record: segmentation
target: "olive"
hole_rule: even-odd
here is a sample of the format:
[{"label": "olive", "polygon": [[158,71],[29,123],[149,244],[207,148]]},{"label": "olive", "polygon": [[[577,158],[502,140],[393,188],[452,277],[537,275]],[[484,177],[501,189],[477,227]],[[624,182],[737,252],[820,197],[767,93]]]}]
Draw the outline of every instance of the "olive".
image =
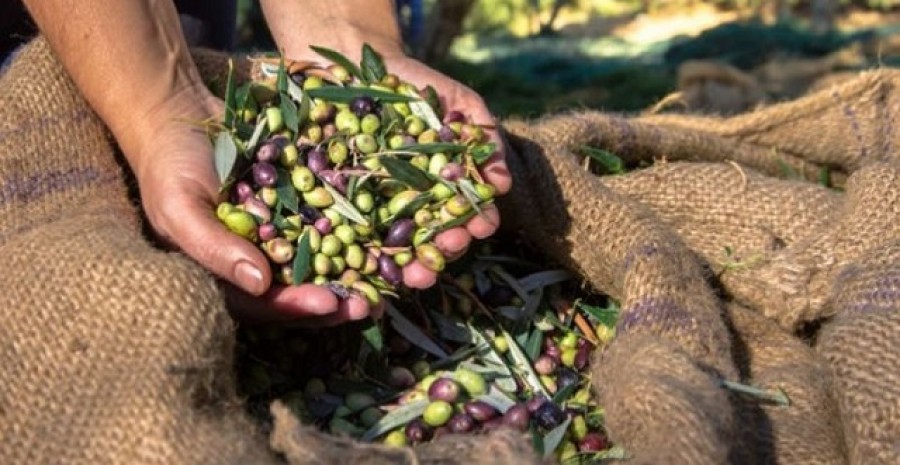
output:
[{"label": "olive", "polygon": [[383,240],[384,247],[405,247],[410,245],[411,243],[412,234],[416,227],[415,222],[411,219],[401,219],[394,222],[389,229]]},{"label": "olive", "polygon": [[431,400],[440,400],[452,403],[456,402],[460,394],[460,387],[456,382],[448,378],[439,378],[432,383],[428,389],[428,395]]},{"label": "olive", "polygon": [[394,286],[399,285],[402,281],[402,270],[396,263],[390,255],[382,254],[378,259],[378,266],[379,274],[385,281]]},{"label": "olive", "polygon": [[464,405],[464,411],[476,421],[483,422],[490,420],[497,417],[499,413],[494,407],[482,401],[470,401]]},{"label": "olive", "polygon": [[530,414],[525,404],[520,404],[515,405],[507,410],[503,416],[503,424],[507,426],[522,432],[526,431],[528,429],[530,418]]},{"label": "olive", "polygon": [[534,412],[534,416],[537,424],[542,427],[549,430],[557,426],[566,420],[567,415],[555,403],[547,401]]}]

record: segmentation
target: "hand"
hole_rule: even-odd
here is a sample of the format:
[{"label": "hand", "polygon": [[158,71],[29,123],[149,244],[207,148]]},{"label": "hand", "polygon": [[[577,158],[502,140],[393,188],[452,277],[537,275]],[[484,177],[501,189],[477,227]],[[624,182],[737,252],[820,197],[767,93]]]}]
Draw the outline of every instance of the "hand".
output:
[{"label": "hand", "polygon": [[[431,85],[442,99],[442,105],[446,111],[457,110],[470,118],[471,122],[485,127],[485,131],[497,147],[497,151],[480,169],[483,179],[497,189],[498,196],[510,191],[511,177],[505,163],[505,147],[496,129],[496,122],[479,95],[467,87],[443,74],[438,72],[415,60],[402,55],[385,56],[386,69],[420,88]],[[463,226],[449,229],[435,236],[435,245],[451,260],[458,258],[464,254],[473,238],[482,239],[493,235],[500,223],[499,213],[495,205],[488,205],[483,210],[483,214],[475,216]],[[403,268],[404,282],[409,287],[422,289],[430,287],[435,283],[437,275],[416,260]]]},{"label": "hand", "polygon": [[219,181],[215,171],[211,144],[205,131],[196,123],[207,120],[220,121],[224,104],[204,88],[188,88],[173,96],[149,113],[140,127],[139,146],[141,165],[133,167],[137,178],[146,215],[155,232],[168,244],[183,251],[209,270],[241,289],[230,289],[229,297],[238,315],[253,320],[295,320],[298,324],[311,326],[332,325],[346,321],[364,318],[371,313],[379,313],[381,308],[371,309],[363,297],[356,295],[342,301],[324,287],[307,284],[296,286],[269,286],[273,279],[267,259],[256,246],[231,232],[221,224],[214,214],[219,198]]}]

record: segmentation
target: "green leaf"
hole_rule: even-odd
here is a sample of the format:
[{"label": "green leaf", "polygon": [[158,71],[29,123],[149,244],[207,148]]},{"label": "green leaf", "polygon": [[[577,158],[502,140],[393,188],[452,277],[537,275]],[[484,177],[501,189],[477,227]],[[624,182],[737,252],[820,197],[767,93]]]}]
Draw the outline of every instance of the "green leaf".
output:
[{"label": "green leaf", "polygon": [[406,161],[386,156],[381,158],[381,162],[393,178],[417,190],[424,191],[429,189],[436,183],[423,171]]},{"label": "green leaf", "polygon": [[388,413],[384,416],[362,435],[361,441],[370,441],[390,431],[400,427],[417,418],[422,415],[429,402],[425,399],[421,399],[402,406]]},{"label": "green leaf", "polygon": [[791,402],[787,395],[780,387],[773,390],[768,390],[753,386],[726,380],[720,380],[722,387],[727,389],[756,399],[762,401],[782,406],[790,406]]},{"label": "green leaf", "polygon": [[522,373],[525,382],[535,394],[542,394],[547,397],[551,397],[547,393],[538,376],[533,370],[530,360],[525,356],[515,339],[505,329],[501,329],[503,335],[506,339],[509,347],[509,353],[515,363],[516,368]]},{"label": "green leaf", "polygon": [[292,184],[290,175],[286,170],[278,169],[278,175],[275,188],[279,199],[284,207],[293,213],[298,213],[299,209],[299,199],[296,191]]},{"label": "green leaf", "polygon": [[516,402],[512,400],[501,390],[494,384],[492,383],[489,388],[487,393],[479,396],[476,399],[484,402],[495,408],[501,413],[505,413],[510,408],[514,406]]},{"label": "green leaf", "polygon": [[358,66],[351,61],[344,55],[339,52],[328,48],[317,46],[309,46],[312,50],[321,56],[342,67],[348,71],[353,76],[360,80],[364,80],[363,76]]},{"label": "green leaf", "polygon": [[523,346],[526,354],[530,360],[536,360],[540,354],[543,340],[543,332],[536,328],[534,328]]},{"label": "green leaf", "polygon": [[354,99],[361,96],[368,96],[386,103],[409,102],[416,100],[411,97],[381,90],[359,87],[347,87],[326,86],[318,88],[306,90],[306,94],[312,98],[319,98],[330,102],[341,103],[349,103]]},{"label": "green leaf", "polygon": [[518,280],[519,284],[525,292],[530,292],[536,289],[566,281],[573,278],[571,274],[564,270],[546,270],[528,275]]},{"label": "green leaf", "polygon": [[299,129],[300,119],[298,113],[298,108],[291,99],[286,92],[280,94],[280,108],[284,121],[286,127],[295,134],[297,133]]},{"label": "green leaf", "polygon": [[238,108],[236,104],[235,86],[234,75],[234,66],[233,61],[229,58],[228,65],[228,71],[225,94],[225,119],[224,123],[226,127],[233,128],[234,122],[236,118]]},{"label": "green leaf", "polygon": [[600,323],[607,327],[612,328],[616,326],[619,316],[619,309],[615,304],[607,308],[603,308],[587,304],[579,300],[575,301],[575,308],[587,314],[592,317]]},{"label": "green leaf", "polygon": [[214,160],[216,170],[220,183],[224,184],[230,176],[236,162],[237,156],[237,148],[231,135],[226,131],[220,131],[217,136],[214,145]]},{"label": "green leaf", "polygon": [[247,158],[252,158],[253,151],[256,147],[263,136],[264,133],[268,131],[267,124],[267,117],[263,114],[259,120],[247,144],[246,149],[246,154]]},{"label": "green leaf", "polygon": [[326,182],[322,182],[322,186],[330,193],[334,200],[334,203],[331,208],[332,208],[344,217],[357,223],[365,226],[369,225],[368,220],[357,210],[353,204],[349,201],[338,191]]},{"label": "green leaf", "polygon": [[831,173],[830,168],[826,166],[822,166],[819,171],[818,182],[821,185],[825,187],[831,187]]},{"label": "green leaf", "polygon": [[478,213],[473,209],[458,217],[442,224],[434,230],[435,234],[439,233],[445,230],[456,227],[462,225],[466,223]]},{"label": "green leaf", "polygon": [[571,422],[571,416],[562,423],[549,432],[542,438],[543,450],[543,457],[546,459],[552,456],[558,446],[560,445]]},{"label": "green leaf", "polygon": [[601,149],[585,146],[581,147],[582,153],[597,161],[606,173],[611,174],[620,174],[625,172],[625,166],[623,160],[616,155],[608,151]]},{"label": "green leaf", "polygon": [[557,391],[553,396],[551,401],[555,404],[560,405],[565,401],[575,392],[582,387],[582,382],[574,383],[568,385],[564,388]]},{"label": "green leaf", "polygon": [[397,332],[411,343],[425,351],[440,358],[445,358],[449,355],[430,338],[417,326],[406,318],[401,312],[388,301],[386,305],[386,312],[391,318],[391,325]]},{"label": "green leaf", "polygon": [[460,191],[467,200],[478,214],[482,213],[481,207],[479,205],[481,201],[478,195],[478,193],[471,181],[468,179],[462,179],[457,183]]},{"label": "green leaf", "polygon": [[386,69],[381,57],[369,44],[365,43],[362,48],[362,57],[361,68],[364,79],[365,80],[371,83],[379,83],[386,73]]},{"label": "green leaf", "polygon": [[311,269],[311,254],[309,232],[302,233],[298,241],[296,253],[292,264],[293,274],[293,284],[298,285],[304,282]]},{"label": "green leaf", "polygon": [[514,392],[516,388],[515,382],[512,378],[512,373],[500,354],[494,348],[483,334],[477,329],[469,323],[467,323],[469,334],[471,338],[470,343],[478,349],[477,354],[480,361],[486,365],[494,367],[499,378],[495,381],[502,389]]},{"label": "green leaf", "polygon": [[496,152],[497,148],[495,143],[491,142],[491,143],[477,145],[469,152],[472,158],[476,165],[480,165],[484,163]]},{"label": "green leaf", "polygon": [[276,90],[281,94],[285,94],[288,90],[288,84],[289,78],[288,78],[283,56],[281,56],[276,77]]},{"label": "green leaf", "polygon": [[458,320],[453,319],[435,311],[428,311],[429,315],[436,328],[437,333],[442,339],[453,342],[458,342],[469,343],[473,340],[466,325]]},{"label": "green leaf", "polygon": [[424,90],[425,96],[425,100],[428,104],[434,111],[440,120],[444,114],[444,110],[437,92],[431,85],[427,85]]},{"label": "green leaf", "polygon": [[426,154],[433,154],[440,153],[451,154],[462,153],[466,151],[467,145],[448,143],[429,143],[427,144],[417,144],[407,145],[400,148],[400,151],[407,152],[412,152]]},{"label": "green leaf", "polygon": [[416,100],[410,102],[409,105],[411,112],[415,115],[419,117],[432,129],[438,130],[442,127],[442,123],[433,109],[426,101],[420,99],[417,93],[411,89],[407,89],[405,95],[416,98]]},{"label": "green leaf", "polygon": [[240,86],[236,88],[235,96],[236,106],[237,109],[255,108],[257,107],[255,100],[251,98],[250,90],[251,88],[251,82],[246,82]]},{"label": "green leaf", "polygon": [[370,318],[367,327],[362,331],[363,339],[377,352],[381,352],[383,349],[383,338],[381,329],[375,320]]}]

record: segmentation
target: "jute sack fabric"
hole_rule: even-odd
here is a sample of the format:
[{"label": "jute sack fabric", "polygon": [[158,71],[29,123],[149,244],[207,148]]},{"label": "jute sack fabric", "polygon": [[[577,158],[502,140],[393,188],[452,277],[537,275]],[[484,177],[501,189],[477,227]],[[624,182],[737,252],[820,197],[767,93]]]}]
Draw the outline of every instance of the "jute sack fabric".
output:
[{"label": "jute sack fabric", "polygon": [[[187,257],[154,249],[142,234],[138,212],[128,194],[126,176],[106,129],[80,96],[43,39],[28,44],[0,80],[0,256],[5,267],[0,280],[0,455],[4,463],[55,464],[254,464],[283,463],[274,452],[279,452],[292,464],[500,463],[514,465],[538,463],[523,437],[502,432],[478,439],[452,438],[416,451],[364,445],[324,435],[292,421],[284,406],[273,405],[277,428],[268,440],[250,421],[236,395],[233,362],[235,329],[215,280]],[[223,55],[198,54],[198,65],[221,76],[227,68]]]},{"label": "jute sack fabric", "polygon": [[[900,392],[894,378],[900,356],[895,267],[893,250],[898,240],[898,170],[892,121],[899,112],[898,73],[881,69],[802,99],[728,119],[658,115],[629,118],[591,112],[551,117],[536,122],[509,124],[514,192],[502,202],[504,220],[548,255],[581,272],[592,285],[623,300],[623,316],[618,337],[595,365],[595,385],[608,412],[611,435],[645,463],[722,463],[724,454],[731,463],[898,463]],[[696,340],[719,325],[704,325],[700,332],[694,322],[713,318],[705,305],[646,304],[641,296],[685,279],[693,283],[674,285],[677,290],[696,289],[695,276],[654,265],[635,272],[635,257],[655,256],[660,248],[639,242],[653,236],[677,238],[669,242],[668,253],[690,257],[667,258],[668,265],[695,260],[704,272],[701,280],[718,288],[717,300],[729,308],[746,308],[777,323],[741,325],[747,311],[718,313],[733,343],[728,354],[742,380],[770,387],[781,387],[794,402],[788,409],[757,408],[742,398],[730,397],[731,406],[704,390],[698,371],[708,367],[707,354],[695,350]],[[622,176],[595,177],[582,168],[584,145],[609,150],[632,162],[655,162],[654,166]],[[802,180],[782,179],[786,163],[812,181],[823,167],[842,173],[843,194]],[[824,329],[807,343],[789,334],[824,322]],[[702,439],[718,433],[725,441],[718,450]]]}]

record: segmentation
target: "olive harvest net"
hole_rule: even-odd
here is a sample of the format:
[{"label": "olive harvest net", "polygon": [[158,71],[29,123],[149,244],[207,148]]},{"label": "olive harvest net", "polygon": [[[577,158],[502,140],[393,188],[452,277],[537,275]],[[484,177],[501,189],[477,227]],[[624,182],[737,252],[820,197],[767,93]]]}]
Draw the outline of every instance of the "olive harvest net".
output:
[{"label": "olive harvest net", "polygon": [[[900,161],[897,157],[900,135],[892,126],[900,111],[900,73],[880,69],[800,99],[728,118],[658,115],[631,117],[585,112],[505,123],[513,190],[499,201],[506,235],[514,235],[622,304],[614,342],[592,356],[594,393],[605,408],[609,437],[628,452],[627,462],[654,464],[900,464]],[[273,404],[274,430],[267,436],[250,420],[234,387],[235,328],[215,279],[186,257],[154,248],[145,237],[124,169],[108,131],[79,94],[43,39],[26,46],[0,79],[0,253],[5,270],[0,275],[0,455],[6,463],[360,463],[540,463],[529,442],[510,430],[456,437],[411,448],[390,448],[329,436],[299,422],[283,404]],[[722,386],[732,382],[786,394],[790,405],[771,404]],[[592,154],[615,153],[633,170],[617,175],[598,175]],[[227,57],[203,52],[196,61],[207,75],[225,72]]]}]

